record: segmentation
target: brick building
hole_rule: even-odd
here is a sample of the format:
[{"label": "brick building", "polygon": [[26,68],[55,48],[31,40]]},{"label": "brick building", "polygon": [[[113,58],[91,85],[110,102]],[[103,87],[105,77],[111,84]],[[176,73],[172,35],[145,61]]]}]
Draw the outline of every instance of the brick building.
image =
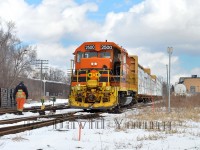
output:
[{"label": "brick building", "polygon": [[193,75],[190,77],[180,77],[179,82],[179,83],[183,83],[186,87],[186,89],[187,93],[194,94],[200,93],[200,77],[196,76],[198,75]]}]

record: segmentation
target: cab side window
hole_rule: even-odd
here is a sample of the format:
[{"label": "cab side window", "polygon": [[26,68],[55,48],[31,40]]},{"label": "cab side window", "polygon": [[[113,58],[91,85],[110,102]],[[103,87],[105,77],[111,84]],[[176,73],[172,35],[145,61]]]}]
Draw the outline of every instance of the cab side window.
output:
[{"label": "cab side window", "polygon": [[77,57],[77,62],[80,62],[81,58],[85,57],[84,56],[84,53],[82,52],[78,52]]}]

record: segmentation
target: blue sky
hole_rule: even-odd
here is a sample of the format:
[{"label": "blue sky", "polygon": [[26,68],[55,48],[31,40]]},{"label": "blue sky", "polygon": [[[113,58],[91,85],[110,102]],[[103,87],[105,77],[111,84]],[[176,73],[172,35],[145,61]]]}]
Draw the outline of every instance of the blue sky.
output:
[{"label": "blue sky", "polygon": [[[97,5],[98,3],[98,7],[99,7],[97,12],[89,13],[88,16],[90,18],[101,22],[102,21],[104,20],[107,13],[110,12],[114,12],[116,13],[128,11],[130,7],[131,7],[135,4],[137,4],[141,2],[143,0],[96,0]],[[76,0],[76,2],[80,4],[84,4],[86,1],[89,2],[95,2],[95,0]]]},{"label": "blue sky", "polygon": [[190,71],[191,68],[195,67],[199,67],[200,65],[200,55],[192,55],[192,56],[188,54],[180,54],[179,56],[181,65],[186,69],[184,70]]},{"label": "blue sky", "polygon": [[[100,6],[98,7],[102,10],[105,10],[106,12],[113,11],[121,12],[122,11],[127,11],[128,7],[130,7],[135,4],[139,3],[143,0],[76,0],[74,1],[80,4],[83,4],[87,2],[91,2],[91,3],[95,2]],[[37,5],[39,4],[43,1],[41,0],[24,0],[29,4]]]},{"label": "blue sky", "polygon": [[0,18],[6,21],[11,20],[16,23],[17,33],[24,43],[32,44],[37,47],[38,55],[39,59],[48,59],[52,65],[65,69],[70,67],[70,61],[73,57],[72,53],[82,42],[89,41],[100,41],[105,40],[112,41],[127,49],[128,52],[133,55],[138,55],[140,64],[146,67],[150,66],[153,74],[166,77],[166,65],[168,61],[167,47],[171,46],[175,48],[172,57],[172,70],[173,82],[177,81],[180,76],[191,76],[191,74],[196,74],[200,77],[200,42],[200,28],[199,24],[200,12],[200,0],[195,0],[191,1],[185,0],[161,0],[157,1],[153,0],[23,0],[25,1],[18,0],[12,1],[8,0],[0,1]]},{"label": "blue sky", "polygon": [[28,4],[33,5],[37,5],[41,3],[43,1],[41,0],[25,0]]},{"label": "blue sky", "polygon": [[[95,20],[99,22],[100,22],[104,21],[105,17],[108,12],[114,12],[116,13],[121,12],[128,11],[130,7],[131,7],[135,4],[137,4],[141,2],[143,0],[74,0],[79,4],[83,4],[87,2],[94,3],[98,4],[98,11],[96,12],[89,12],[87,15],[90,19]],[[38,5],[43,1],[41,0],[24,0],[28,3],[32,5]]]}]

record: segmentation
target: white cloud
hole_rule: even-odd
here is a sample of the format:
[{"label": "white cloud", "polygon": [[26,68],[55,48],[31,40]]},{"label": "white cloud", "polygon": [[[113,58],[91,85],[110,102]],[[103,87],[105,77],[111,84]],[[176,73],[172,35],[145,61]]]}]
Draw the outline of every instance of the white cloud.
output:
[{"label": "white cloud", "polygon": [[[127,49],[129,53],[138,55],[141,65],[151,68],[153,74],[165,76],[166,72],[166,64],[168,64],[168,56],[166,50],[167,46],[173,46],[176,55],[181,53],[196,54],[200,54],[200,43],[199,45],[200,37],[200,13],[199,9],[200,5],[200,0],[194,0],[190,1],[186,0],[146,0],[132,7],[126,12],[121,12],[117,13],[113,12],[108,12],[103,23],[98,23],[88,18],[87,13],[90,12],[95,12],[99,10],[97,4],[86,1],[84,4],[78,4],[73,0],[43,0],[41,4],[37,5],[29,5],[23,0],[5,0],[0,2],[0,15],[2,19],[7,21],[12,20],[16,23],[18,33],[21,39],[26,42],[35,42],[38,48],[38,56],[42,59],[49,59],[52,64],[64,67],[68,65],[73,57],[72,52],[80,45],[75,45],[69,41],[103,41],[106,39],[121,45]],[[172,81],[175,82],[180,75],[185,75],[190,73],[184,71],[184,67],[181,68],[178,57],[173,55],[172,60]],[[198,74],[199,68],[191,70],[191,74],[197,74]],[[61,39],[67,41],[67,46],[63,46],[60,42]]]},{"label": "white cloud", "polygon": [[200,54],[199,47],[200,49],[200,45],[198,41],[200,41],[200,20],[197,18],[200,18],[200,13],[199,9],[200,5],[200,1],[196,0],[192,1],[182,0],[146,0],[141,3],[132,7],[128,12],[121,12],[117,13],[111,12],[107,14],[105,23],[103,27],[105,35],[110,40],[119,43],[126,48],[129,52],[133,52],[139,56],[139,60],[142,65],[152,67],[152,72],[157,75],[162,75],[165,79],[166,73],[166,64],[168,64],[168,55],[166,50],[168,46],[174,46],[174,53],[172,57],[171,78],[172,83],[177,82],[179,77],[182,75],[189,75],[190,77],[191,72],[186,72],[184,66],[181,67],[179,62],[178,55],[183,53],[193,55]]},{"label": "white cloud", "polygon": [[198,75],[199,78],[200,76],[200,68],[193,68],[191,71],[192,75]]},{"label": "white cloud", "polygon": [[[92,3],[88,3],[80,5],[76,4],[73,0],[65,0],[67,1],[59,0],[43,0],[41,4],[37,6],[30,6],[22,0],[9,0],[5,1],[0,1],[0,16],[5,20],[11,20],[15,22],[18,28],[19,34],[23,40],[46,41],[59,41],[62,37],[73,38],[79,37],[84,34],[80,33],[88,33],[91,29],[95,28],[96,24],[87,19],[86,13],[92,11],[97,11],[98,8],[96,4]],[[81,34],[76,34],[79,33]]]},{"label": "white cloud", "polygon": [[66,70],[70,68],[70,60],[74,58],[73,57],[72,51],[74,51],[76,49],[77,45],[72,45],[68,47],[63,47],[61,44],[57,43],[48,44],[46,43],[39,43],[41,44],[37,44],[37,47],[39,59],[42,59],[49,60],[49,64],[58,68]]},{"label": "white cloud", "polygon": [[[164,49],[168,46],[175,46],[177,53],[186,52],[191,53],[191,46],[193,51],[194,52],[199,53],[200,44],[196,42],[200,40],[200,20],[197,18],[200,18],[200,10],[199,12],[200,1],[196,0],[191,1],[183,0],[146,0],[141,3],[137,5],[135,5],[127,12],[114,13],[114,12],[108,14],[104,26],[105,29],[110,30],[109,37],[113,39],[119,43],[124,43],[129,46],[134,47],[138,47],[142,46],[147,47],[154,47],[154,50],[160,51],[161,48]],[[112,26],[109,28],[107,27]],[[184,46],[187,45],[187,47]]]},{"label": "white cloud", "polygon": [[32,42],[37,46],[38,57],[41,59],[48,59],[50,63],[55,66],[55,65],[59,66],[63,68],[70,68],[70,59],[74,57],[72,54],[76,47],[72,43],[65,47],[59,41],[64,39],[67,42],[71,40],[75,40],[83,38],[90,37],[91,33],[98,25],[87,18],[86,13],[89,12],[97,11],[98,8],[96,4],[92,3],[87,3],[79,5],[72,0],[65,0],[67,1],[59,0],[43,0],[42,3],[36,6],[34,5],[29,5],[23,0],[8,0],[4,1],[0,1],[0,15],[2,20],[7,21],[11,20],[15,22],[17,28],[18,34],[22,40],[29,43]]}]

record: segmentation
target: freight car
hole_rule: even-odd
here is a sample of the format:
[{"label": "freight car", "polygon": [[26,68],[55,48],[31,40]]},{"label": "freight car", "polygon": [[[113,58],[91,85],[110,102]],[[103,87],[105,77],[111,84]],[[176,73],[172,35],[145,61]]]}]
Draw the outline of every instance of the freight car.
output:
[{"label": "freight car", "polygon": [[162,96],[162,84],[155,75],[151,75],[150,69],[144,68],[138,64],[138,56],[129,56],[126,50],[113,42],[106,42],[86,42],[81,45],[77,48],[73,54],[75,55],[72,67],[71,84],[71,89],[69,99],[69,104],[72,108],[91,109],[104,109],[108,110],[113,109],[117,109],[122,106],[133,105],[139,101],[145,101],[150,100],[153,98]]}]

